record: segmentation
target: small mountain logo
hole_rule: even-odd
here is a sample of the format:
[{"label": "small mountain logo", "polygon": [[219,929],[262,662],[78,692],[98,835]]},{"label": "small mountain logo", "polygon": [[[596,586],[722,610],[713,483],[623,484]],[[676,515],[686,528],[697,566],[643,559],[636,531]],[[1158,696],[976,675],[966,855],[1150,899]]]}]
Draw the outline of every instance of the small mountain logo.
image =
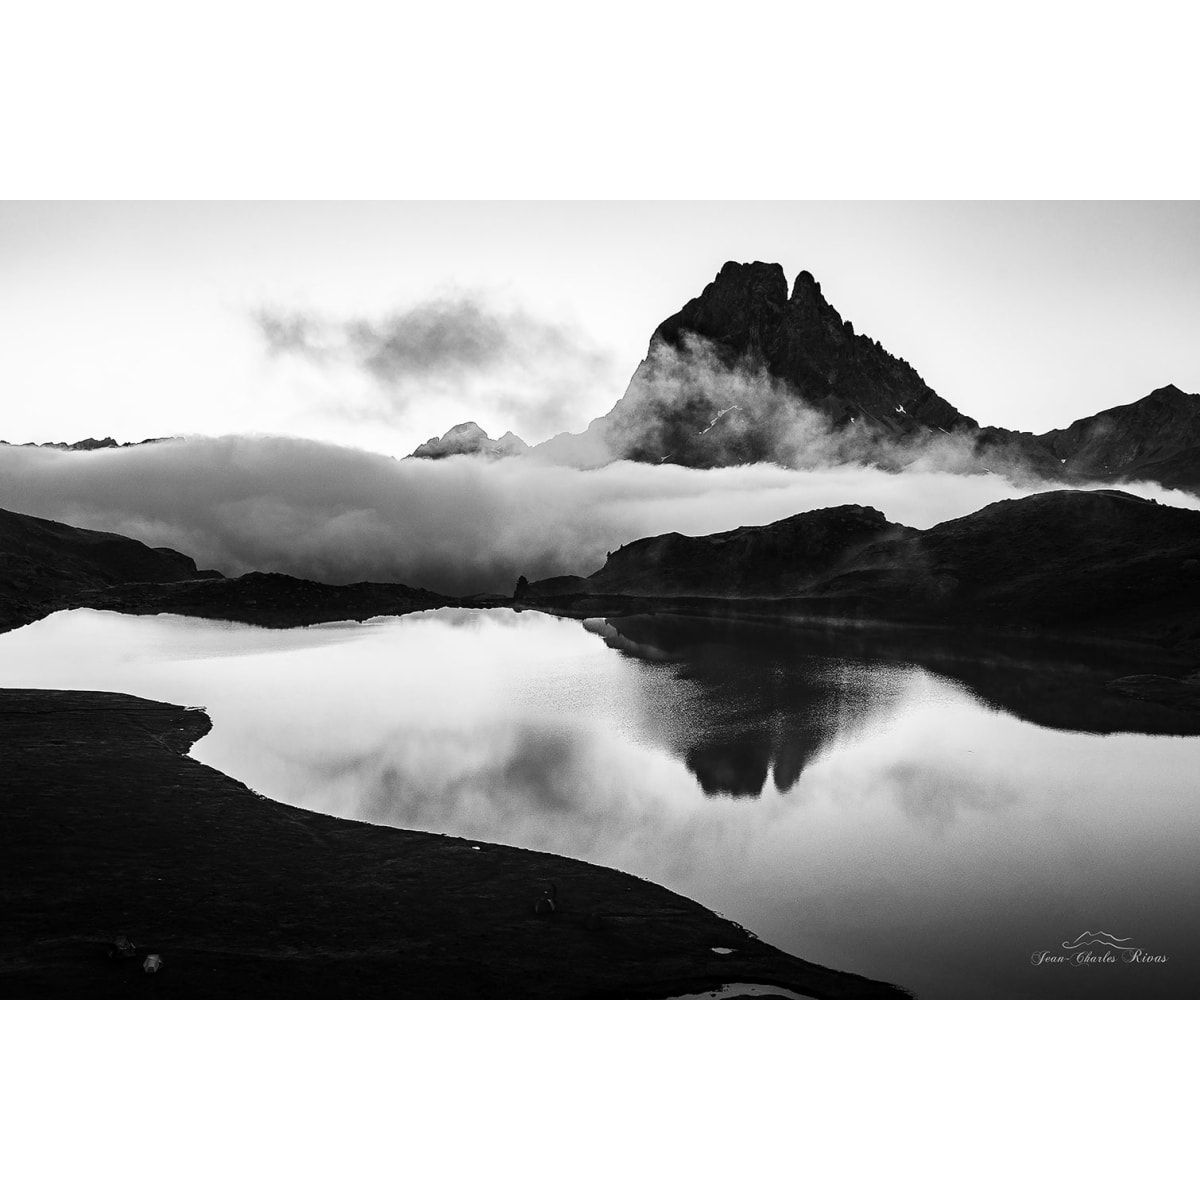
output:
[{"label": "small mountain logo", "polygon": [[1076,950],[1089,945],[1104,945],[1116,950],[1133,950],[1138,948],[1131,945],[1131,938],[1123,938],[1104,931],[1085,931],[1074,939],[1062,943],[1063,948],[1069,950]]},{"label": "small mountain logo", "polygon": [[1083,967],[1107,966],[1120,963],[1125,965],[1154,963],[1159,964],[1168,962],[1168,956],[1149,952],[1140,946],[1132,944],[1132,938],[1118,936],[1102,929],[1096,931],[1086,930],[1071,940],[1061,942],[1061,949],[1045,949],[1033,952],[1030,959],[1032,965],[1037,966],[1048,964],[1071,964]]}]

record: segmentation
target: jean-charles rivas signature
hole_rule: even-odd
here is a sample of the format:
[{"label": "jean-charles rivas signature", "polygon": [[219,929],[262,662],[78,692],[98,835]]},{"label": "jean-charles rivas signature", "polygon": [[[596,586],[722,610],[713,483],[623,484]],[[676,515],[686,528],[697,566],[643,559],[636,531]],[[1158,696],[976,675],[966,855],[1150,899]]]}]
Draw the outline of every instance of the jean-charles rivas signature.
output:
[{"label": "jean-charles rivas signature", "polygon": [[1085,931],[1073,939],[1062,943],[1062,951],[1052,950],[1038,950],[1031,955],[1031,963],[1036,966],[1068,963],[1074,965],[1116,964],[1141,964],[1166,963],[1169,956],[1149,953],[1146,949],[1132,944],[1132,939],[1119,937],[1104,931]]}]

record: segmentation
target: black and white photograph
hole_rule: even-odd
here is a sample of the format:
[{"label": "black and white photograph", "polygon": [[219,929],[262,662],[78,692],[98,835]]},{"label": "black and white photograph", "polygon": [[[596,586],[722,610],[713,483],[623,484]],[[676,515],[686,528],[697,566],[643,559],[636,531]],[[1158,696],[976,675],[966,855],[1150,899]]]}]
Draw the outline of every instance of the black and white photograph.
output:
[{"label": "black and white photograph", "polygon": [[[775,1188],[812,1168],[814,1186],[956,1195],[1069,1194],[1070,1170],[1054,1147],[1104,1134],[1131,1150],[1094,1194],[1177,1194],[1185,1179],[1146,1149],[1187,1138],[1160,1074],[1182,1049],[1200,982],[1200,203],[1185,130],[1187,35],[1164,11],[1135,29],[1020,5],[1003,21],[865,7],[856,15],[649,6],[568,16],[544,4],[447,12],[353,4],[321,15],[261,5],[168,18],[146,4],[13,19],[0,237],[0,1006],[35,1051],[17,1073],[18,1141],[55,1107],[76,1161],[156,1179],[174,1196],[395,1191],[393,1155],[413,1149],[407,1191],[474,1196],[485,1187],[586,1196]],[[688,1005],[683,1000],[833,1001],[822,1006]],[[984,1190],[967,1177],[994,1154]]]},{"label": "black and white photograph", "polygon": [[[452,204],[12,204],[3,209],[5,393],[16,396],[0,455],[5,564],[0,658],[10,794],[5,872],[25,897],[5,950],[7,992],[43,996],[550,998],[1194,998],[1200,989],[1195,863],[1200,844],[1200,359],[1200,204],[1115,203]],[[782,263],[713,256],[751,243],[778,247]]]}]

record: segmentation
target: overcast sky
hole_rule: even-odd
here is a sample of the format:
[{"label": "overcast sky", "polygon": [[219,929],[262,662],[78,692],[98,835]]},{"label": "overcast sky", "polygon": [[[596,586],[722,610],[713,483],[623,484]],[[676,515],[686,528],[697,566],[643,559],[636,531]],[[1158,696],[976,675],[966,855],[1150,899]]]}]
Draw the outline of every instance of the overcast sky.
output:
[{"label": "overcast sky", "polygon": [[8,203],[0,205],[0,387],[5,402],[1,438],[12,442],[247,432],[287,433],[399,454],[460,421],[475,419],[495,437],[510,428],[530,442],[584,426],[618,399],[658,323],[700,292],[727,259],[781,262],[789,278],[810,269],[844,318],[913,365],[939,394],[979,421],[1042,432],[1170,383],[1200,393],[1200,203],[516,203]]}]

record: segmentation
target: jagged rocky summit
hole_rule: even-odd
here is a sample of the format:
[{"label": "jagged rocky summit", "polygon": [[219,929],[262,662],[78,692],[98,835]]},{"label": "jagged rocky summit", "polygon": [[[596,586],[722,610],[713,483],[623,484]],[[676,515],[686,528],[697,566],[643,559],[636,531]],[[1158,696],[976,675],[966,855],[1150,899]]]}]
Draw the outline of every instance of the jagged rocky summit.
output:
[{"label": "jagged rocky summit", "polygon": [[621,400],[582,434],[563,433],[529,449],[515,436],[508,452],[471,422],[421,446],[417,455],[528,453],[535,459],[586,467],[622,460],[702,468],[769,462],[791,467],[860,462],[898,471],[919,461],[937,469],[969,473],[990,471],[1066,484],[1140,479],[1192,490],[1200,488],[1200,397],[1168,384],[1135,402],[1042,434],[982,426],[930,388],[914,367],[844,320],[810,272],[801,270],[790,288],[781,264],[727,262],[700,294],[659,325]]},{"label": "jagged rocky summit", "polygon": [[[820,285],[807,270],[799,273],[789,294],[784,270],[777,263],[726,264],[701,294],[660,325],[624,396],[608,416],[605,435],[624,458],[702,466],[776,460],[789,423],[801,405],[825,418],[832,432],[860,423],[898,440],[933,430],[945,433],[978,427],[930,388],[908,363],[889,354],[876,342],[856,332],[824,297]],[[712,437],[717,422],[725,422],[721,437]],[[664,392],[672,398],[670,405],[659,402]],[[785,385],[772,395],[771,383]]]}]

